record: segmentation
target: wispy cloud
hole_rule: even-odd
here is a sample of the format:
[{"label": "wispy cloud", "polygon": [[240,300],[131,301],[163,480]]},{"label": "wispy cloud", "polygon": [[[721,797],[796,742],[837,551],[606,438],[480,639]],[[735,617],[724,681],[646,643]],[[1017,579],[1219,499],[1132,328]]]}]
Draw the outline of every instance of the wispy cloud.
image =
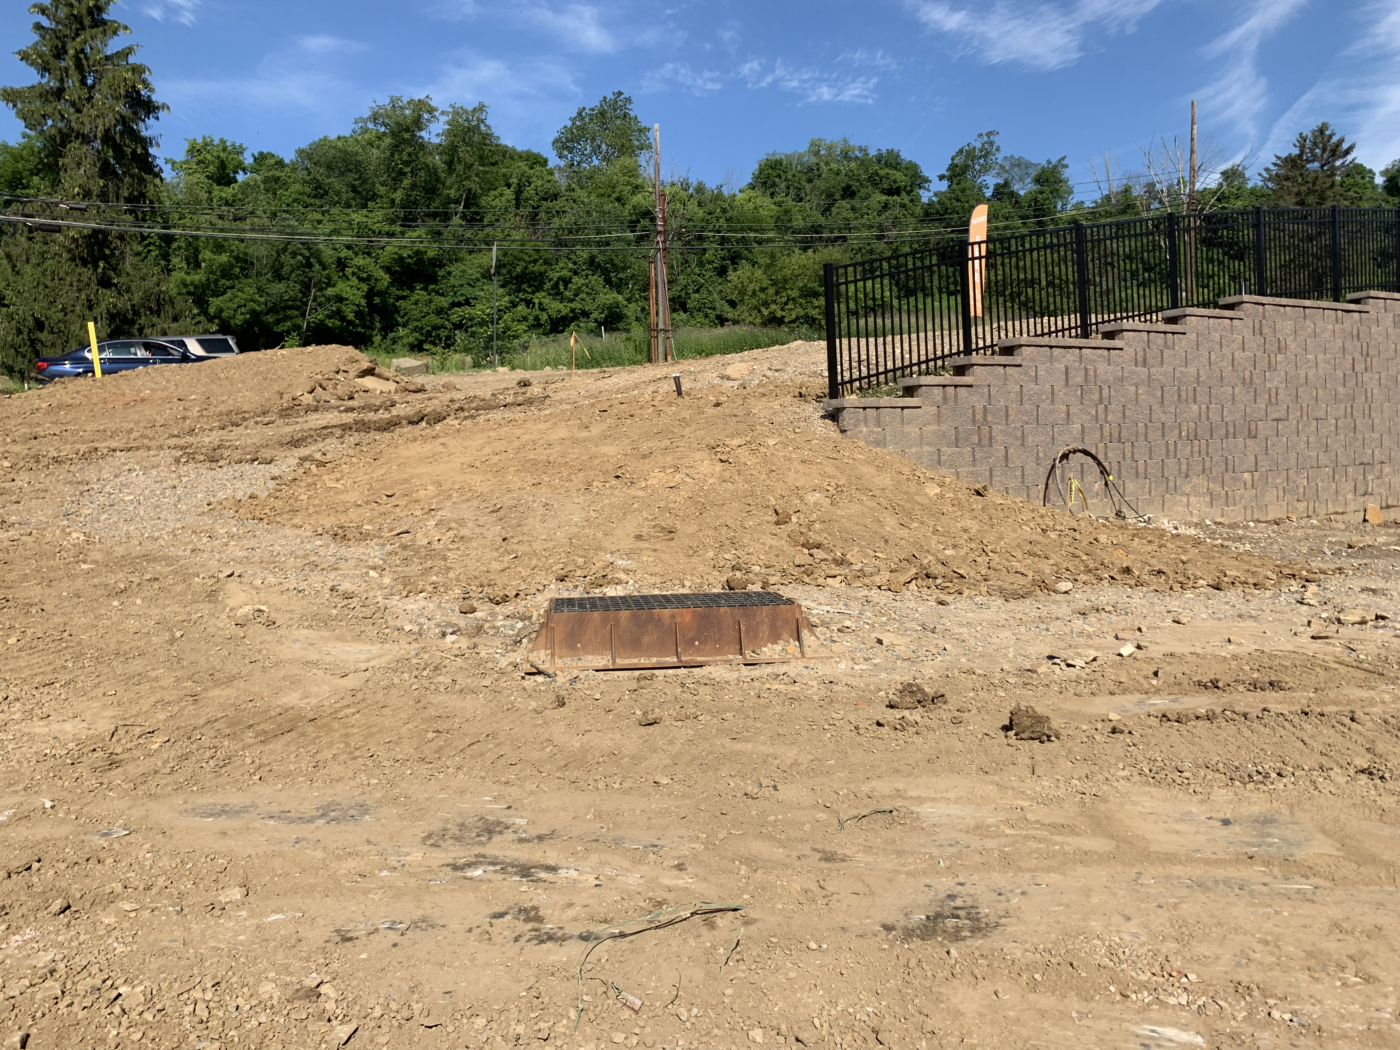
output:
[{"label": "wispy cloud", "polygon": [[1353,14],[1354,21],[1365,30],[1357,35],[1357,42],[1332,59],[1323,71],[1270,126],[1263,142],[1261,161],[1290,150],[1296,134],[1325,120],[1358,145],[1357,158],[1376,170],[1400,156],[1400,0],[1374,0]]},{"label": "wispy cloud", "polygon": [[583,4],[566,4],[555,7],[543,4],[524,7],[520,13],[526,20],[548,31],[569,49],[605,54],[612,53],[620,49],[620,42],[603,24],[599,8]]},{"label": "wispy cloud", "polygon": [[368,50],[368,46],[364,43],[330,35],[308,35],[297,38],[297,44],[304,50],[313,54],[321,55],[361,53]]},{"label": "wispy cloud", "polygon": [[762,60],[751,60],[739,68],[739,76],[750,89],[774,88],[801,96],[804,102],[813,103],[844,102],[849,103],[874,103],[878,78],[873,76],[834,76],[821,67],[794,68],[780,59],[770,65]]},{"label": "wispy cloud", "polygon": [[1199,93],[1202,110],[1209,113],[1210,121],[1231,127],[1236,133],[1253,139],[1257,137],[1259,116],[1270,103],[1269,84],[1259,69],[1259,53],[1265,42],[1306,5],[1307,0],[1253,0],[1247,16],[1232,30],[1204,48],[1205,57],[1219,60],[1221,72],[1218,78]]},{"label": "wispy cloud", "polygon": [[988,7],[957,7],[943,0],[906,0],[908,7],[927,28],[945,36],[956,53],[969,54],[989,64],[1018,64],[1040,71],[1051,71],[1073,65],[1088,51],[1091,36],[1129,32],[1163,0],[1078,0],[1069,4],[1035,3],[1024,0],[999,0]]},{"label": "wispy cloud", "polygon": [[672,62],[650,72],[643,79],[643,90],[649,93],[660,93],[673,88],[678,88],[699,96],[719,91],[724,85],[724,75],[711,70],[696,70],[686,63],[680,62]]},{"label": "wispy cloud", "polygon": [[161,22],[169,21],[192,26],[196,21],[196,12],[203,0],[143,0],[140,6],[142,11],[149,16]]}]

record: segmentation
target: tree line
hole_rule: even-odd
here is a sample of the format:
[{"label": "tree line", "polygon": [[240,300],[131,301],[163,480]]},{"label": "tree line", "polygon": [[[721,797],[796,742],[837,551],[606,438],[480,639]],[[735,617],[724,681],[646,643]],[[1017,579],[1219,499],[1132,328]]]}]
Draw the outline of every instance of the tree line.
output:
[{"label": "tree line", "polygon": [[[487,105],[437,107],[430,98],[394,98],[372,105],[344,134],[320,138],[284,157],[213,136],[191,139],[166,172],[157,161],[154,127],[165,111],[134,45],[115,46],[131,29],[110,17],[113,0],[54,0],[33,4],[34,40],[17,54],[38,75],[36,84],[0,89],[25,131],[15,143],[0,143],[0,187],[5,212],[29,221],[0,225],[0,371],[19,377],[36,357],[81,345],[87,319],[111,337],[203,330],[233,333],[245,349],[337,342],[389,354],[490,354],[493,313],[506,352],[533,334],[647,328],[647,251],[656,227],[649,132],[622,91],[579,109],[550,144],[555,157],[506,144],[491,127]],[[1396,207],[1400,202],[1400,162],[1376,173],[1354,160],[1355,147],[1325,123],[1305,133],[1254,180],[1239,163],[1209,172],[1193,201],[1180,164],[1154,162],[1122,179],[1106,168],[1092,193],[1076,194],[1065,156],[1038,161],[1005,152],[993,130],[956,150],[935,179],[898,151],[816,138],[802,151],[764,156],[743,186],[713,185],[683,175],[666,179],[673,323],[702,329],[733,324],[817,331],[822,325],[821,264],[882,255],[934,239],[963,236],[973,207],[988,202],[993,234],[1174,209],[1341,204]]]}]

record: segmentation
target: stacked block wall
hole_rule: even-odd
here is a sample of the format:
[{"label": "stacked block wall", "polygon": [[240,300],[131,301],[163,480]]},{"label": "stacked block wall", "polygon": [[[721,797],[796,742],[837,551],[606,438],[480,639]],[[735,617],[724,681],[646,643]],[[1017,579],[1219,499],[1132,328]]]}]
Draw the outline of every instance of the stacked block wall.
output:
[{"label": "stacked block wall", "polygon": [[1096,340],[1031,339],[1006,342],[997,358],[963,358],[951,380],[921,379],[902,398],[846,399],[829,403],[845,433],[913,460],[926,468],[1039,502],[1050,466],[1062,448],[1079,445],[1093,450],[1109,465],[1127,498],[1143,513],[1172,518],[1269,519],[1292,513],[1311,516],[1363,511],[1367,503],[1400,506],[1400,483],[1391,465],[1400,452],[1400,294],[1364,293],[1341,305],[1245,296],[1222,300],[1220,310],[1168,310],[1161,324],[1110,324]]}]

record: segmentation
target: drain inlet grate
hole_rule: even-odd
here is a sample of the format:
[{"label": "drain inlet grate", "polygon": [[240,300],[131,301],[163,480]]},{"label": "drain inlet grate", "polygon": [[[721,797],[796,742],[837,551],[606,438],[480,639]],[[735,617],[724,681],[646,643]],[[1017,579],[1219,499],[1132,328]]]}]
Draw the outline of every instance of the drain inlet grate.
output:
[{"label": "drain inlet grate", "polygon": [[636,611],[700,608],[740,608],[745,607],[797,605],[793,601],[777,593],[766,591],[743,591],[694,594],[680,594],[601,596],[553,599],[549,610],[554,613]]}]

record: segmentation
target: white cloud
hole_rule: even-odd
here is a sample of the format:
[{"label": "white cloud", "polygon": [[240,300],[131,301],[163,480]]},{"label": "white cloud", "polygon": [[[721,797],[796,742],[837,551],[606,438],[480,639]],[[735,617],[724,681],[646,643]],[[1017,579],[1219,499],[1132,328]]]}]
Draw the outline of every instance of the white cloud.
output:
[{"label": "white cloud", "polygon": [[775,88],[802,96],[803,102],[820,103],[831,102],[872,103],[875,99],[875,89],[879,78],[871,76],[844,77],[833,76],[821,69],[791,67],[779,59],[769,69],[767,63],[759,60],[751,60],[740,67],[738,76],[752,89]]},{"label": "white cloud", "polygon": [[972,55],[989,64],[1017,63],[1039,71],[1051,71],[1075,64],[1086,52],[1091,35],[1131,32],[1139,20],[1158,6],[1163,0],[1077,0],[1069,4],[1031,3],[1024,0],[1000,0],[984,8],[960,8],[942,0],[907,0],[908,7],[926,27],[947,37],[955,53]]},{"label": "white cloud", "polygon": [[695,70],[686,63],[668,63],[646,75],[643,80],[643,90],[649,93],[659,93],[674,88],[680,88],[698,96],[716,92],[722,88],[724,81],[722,74],[709,70]]},{"label": "white cloud", "polygon": [[170,21],[192,26],[196,20],[195,13],[203,0],[145,0],[141,4],[141,11],[160,22]]},{"label": "white cloud", "polygon": [[1259,53],[1266,40],[1274,34],[1306,4],[1308,0],[1253,0],[1249,13],[1235,28],[1206,47],[1203,51],[1207,58],[1219,59],[1222,71],[1219,77],[1198,94],[1203,119],[1208,115],[1211,123],[1229,125],[1239,134],[1256,138],[1258,117],[1267,107],[1270,99],[1268,82],[1259,70]]},{"label": "white cloud", "polygon": [[570,49],[606,54],[617,51],[620,45],[612,34],[603,26],[599,9],[585,4],[568,4],[557,7],[540,4],[526,7],[519,12],[524,18],[554,34]]},{"label": "white cloud", "polygon": [[368,50],[367,45],[359,42],[328,35],[310,35],[297,38],[297,43],[303,50],[317,55],[346,54],[360,53]]},{"label": "white cloud", "polygon": [[1261,161],[1268,162],[1274,154],[1289,152],[1296,134],[1326,120],[1358,146],[1357,158],[1376,170],[1400,157],[1400,0],[1374,0],[1353,15],[1355,23],[1365,30],[1356,34],[1357,42],[1332,60],[1318,79],[1272,123],[1261,151]]}]

